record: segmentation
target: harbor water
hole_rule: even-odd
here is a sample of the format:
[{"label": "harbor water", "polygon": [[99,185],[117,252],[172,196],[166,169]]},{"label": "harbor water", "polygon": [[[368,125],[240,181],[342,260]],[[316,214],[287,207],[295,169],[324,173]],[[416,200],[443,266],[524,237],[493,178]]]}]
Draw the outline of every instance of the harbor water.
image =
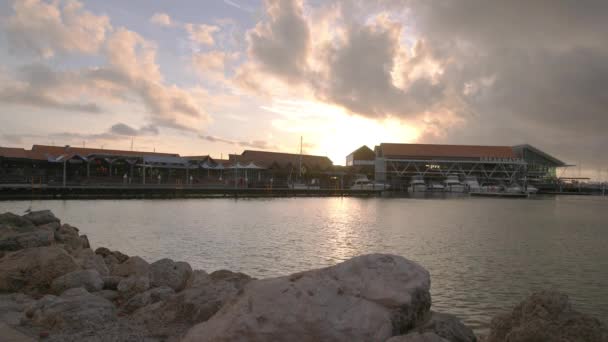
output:
[{"label": "harbor water", "polygon": [[377,252],[398,254],[420,263],[431,272],[433,305],[436,310],[457,315],[478,332],[484,332],[492,316],[509,309],[535,289],[555,289],[569,294],[578,309],[608,322],[608,198],[587,196],[539,197],[532,199],[451,198],[447,199],[379,198],[296,198],[250,199],[132,200],[11,201],[0,202],[0,212],[9,211],[22,213],[30,206],[33,210],[50,209],[64,221],[80,228],[94,247],[104,246],[153,261],[165,257],[189,262],[194,268],[209,271],[224,269],[243,272],[256,277],[270,277],[331,265],[360,254]]}]

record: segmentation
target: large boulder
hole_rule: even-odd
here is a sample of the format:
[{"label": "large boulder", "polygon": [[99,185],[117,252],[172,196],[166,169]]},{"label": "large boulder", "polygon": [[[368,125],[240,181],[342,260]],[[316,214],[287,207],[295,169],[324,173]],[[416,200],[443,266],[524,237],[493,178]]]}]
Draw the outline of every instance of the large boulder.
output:
[{"label": "large boulder", "polygon": [[32,319],[28,322],[35,326],[39,326],[55,331],[60,330],[64,332],[68,331],[93,330],[117,319],[116,314],[116,310],[113,304],[100,296],[92,295],[82,288],[74,288],[66,291],[60,296],[47,295],[34,304],[26,313],[26,317]]},{"label": "large boulder", "polygon": [[551,291],[544,291],[533,294],[514,308],[512,312],[503,314],[491,319],[490,332],[485,342],[524,342],[533,341],[604,342],[608,341],[608,328],[598,320],[574,310],[571,306],[567,295]]},{"label": "large boulder", "polygon": [[62,224],[59,229],[55,231],[55,239],[57,242],[65,245],[66,249],[71,250],[77,250],[83,248],[91,248],[87,236],[80,236],[78,228],[71,226],[67,224]]},{"label": "large boulder", "polygon": [[122,298],[127,299],[139,293],[141,293],[149,289],[150,285],[148,276],[143,277],[141,276],[133,275],[123,279],[118,283],[117,290],[120,294]]},{"label": "large boulder", "polygon": [[138,294],[130,298],[123,306],[122,310],[127,313],[131,313],[138,309],[148,305],[153,304],[165,300],[174,294],[176,292],[171,288],[167,286],[160,286],[162,287],[157,287]]},{"label": "large boulder", "polygon": [[150,265],[143,259],[137,256],[132,256],[122,263],[112,265],[110,274],[116,276],[127,277],[133,275],[149,277],[149,273]]},{"label": "large boulder", "polygon": [[12,292],[35,293],[47,293],[53,280],[58,277],[78,269],[78,265],[74,260],[64,249],[57,246],[30,248],[10,253],[0,259],[0,291]]},{"label": "large boulder", "polygon": [[392,336],[403,334],[428,317],[430,305],[430,274],[418,264],[395,255],[372,254],[357,257],[331,267],[299,273],[290,276],[251,281],[238,296],[207,321],[191,328],[183,341],[322,341],[383,341]]},{"label": "large boulder", "polygon": [[451,342],[476,342],[477,339],[474,333],[470,328],[466,326],[454,315],[432,312],[430,318],[424,323],[415,328],[416,331],[422,333],[431,332]]},{"label": "large boulder", "polygon": [[87,269],[89,270],[79,270],[68,273],[53,280],[51,288],[54,293],[59,294],[68,289],[82,287],[91,292],[99,291],[103,289],[104,281],[97,270]]},{"label": "large boulder", "polygon": [[185,288],[188,281],[192,274],[192,268],[187,262],[175,262],[170,259],[166,258],[157,261],[151,264],[149,269],[150,275],[151,286],[155,287],[168,286],[176,291],[180,291]]},{"label": "large boulder", "polygon": [[39,211],[32,211],[22,217],[27,220],[28,220],[34,224],[34,225],[39,226],[51,223],[58,223],[61,221],[49,210],[43,210]]},{"label": "large boulder", "polygon": [[51,245],[54,241],[54,235],[52,230],[37,227],[30,221],[20,216],[10,213],[5,213],[0,215],[0,251],[14,251],[26,248],[45,246]]},{"label": "large boulder", "polygon": [[84,248],[74,252],[73,255],[76,261],[82,269],[94,269],[102,276],[109,276],[109,270],[102,256],[94,253],[90,248]]}]

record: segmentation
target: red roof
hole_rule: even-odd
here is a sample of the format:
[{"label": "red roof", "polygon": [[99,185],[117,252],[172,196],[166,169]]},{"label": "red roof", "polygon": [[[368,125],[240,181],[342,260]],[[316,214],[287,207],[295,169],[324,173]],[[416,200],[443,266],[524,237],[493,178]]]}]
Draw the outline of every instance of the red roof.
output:
[{"label": "red roof", "polygon": [[34,151],[26,150],[22,148],[0,147],[0,157],[8,158],[21,159],[48,160],[44,155]]},{"label": "red roof", "polygon": [[379,147],[384,158],[400,158],[404,159],[411,158],[417,159],[424,158],[480,158],[484,157],[501,158],[517,158],[511,146],[490,146],[468,145],[446,145],[424,144],[408,144],[382,143]]},{"label": "red roof", "polygon": [[68,154],[73,155],[77,154],[82,156],[86,156],[95,154],[102,155],[138,156],[166,156],[179,157],[179,154],[136,151],[117,150],[101,149],[92,148],[70,147],[66,149],[66,147],[59,146],[37,145],[32,145],[32,152],[36,152],[44,155],[53,156],[58,156]]},{"label": "red roof", "polygon": [[275,163],[282,168],[290,164],[297,167],[301,156],[302,164],[311,167],[317,167],[321,169],[327,169],[332,167],[333,165],[332,161],[327,157],[323,156],[305,155],[286,153],[248,150],[246,150],[240,155],[230,155],[231,161],[248,162],[246,163],[253,162],[260,166],[269,167]]}]

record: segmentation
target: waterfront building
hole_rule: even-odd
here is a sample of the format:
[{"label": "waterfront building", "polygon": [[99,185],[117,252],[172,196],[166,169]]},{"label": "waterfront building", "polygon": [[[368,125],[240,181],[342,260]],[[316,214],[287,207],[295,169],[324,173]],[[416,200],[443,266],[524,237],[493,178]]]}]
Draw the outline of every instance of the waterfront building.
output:
[{"label": "waterfront building", "polygon": [[555,175],[555,168],[569,166],[558,159],[529,145],[507,146],[451,145],[383,143],[375,147],[375,168],[374,172],[376,180],[390,184],[393,189],[406,189],[412,179],[423,179],[430,182],[444,182],[448,175],[457,176],[462,180],[466,178],[474,178],[481,184],[511,184],[519,182],[540,182]]}]

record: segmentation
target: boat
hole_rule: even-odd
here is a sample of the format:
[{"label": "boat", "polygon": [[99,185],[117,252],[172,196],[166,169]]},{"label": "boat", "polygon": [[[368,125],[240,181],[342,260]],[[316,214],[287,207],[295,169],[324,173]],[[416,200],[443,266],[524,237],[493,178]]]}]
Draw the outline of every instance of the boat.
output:
[{"label": "boat", "polygon": [[524,191],[522,187],[518,184],[517,183],[513,183],[507,187],[505,187],[504,192],[509,193],[524,193]]},{"label": "boat", "polygon": [[408,187],[408,192],[426,192],[427,190],[427,186],[422,176],[413,176],[410,181],[410,185]]},{"label": "boat", "polygon": [[434,192],[442,192],[445,190],[445,186],[442,184],[435,182],[430,182],[427,188],[427,191]]},{"label": "boat", "polygon": [[465,184],[461,183],[459,179],[458,175],[448,175],[445,181],[444,182],[445,187],[445,191],[450,192],[461,193],[465,192],[466,188]]},{"label": "boat", "polygon": [[480,190],[480,186],[478,182],[476,177],[472,176],[466,176],[464,180],[464,182],[465,188],[469,191],[478,191]]},{"label": "boat", "polygon": [[539,189],[531,185],[527,185],[526,188],[525,192],[529,194],[534,194],[538,193]]},{"label": "boat", "polygon": [[386,184],[378,182],[373,182],[366,178],[360,178],[356,180],[355,181],[353,185],[352,185],[350,189],[353,190],[385,190],[389,188],[390,186]]}]

